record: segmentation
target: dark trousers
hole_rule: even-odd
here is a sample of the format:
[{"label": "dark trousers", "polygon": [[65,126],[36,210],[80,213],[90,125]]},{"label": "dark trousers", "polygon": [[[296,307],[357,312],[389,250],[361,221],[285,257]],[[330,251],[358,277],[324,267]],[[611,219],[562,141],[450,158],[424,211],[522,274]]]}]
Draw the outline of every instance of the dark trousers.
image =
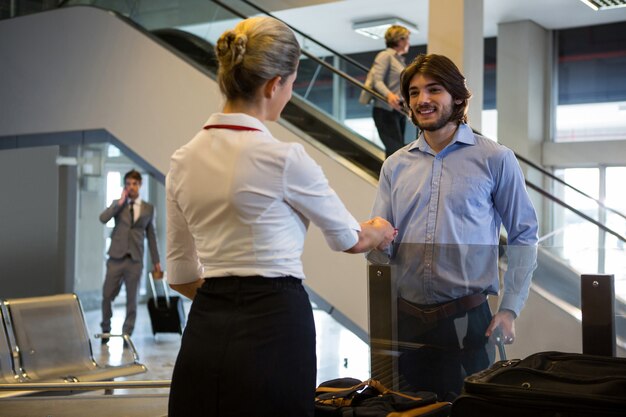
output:
[{"label": "dark trousers", "polygon": [[390,111],[377,107],[373,107],[373,118],[381,140],[385,146],[386,158],[404,146],[404,136],[406,124],[406,116],[396,111]]},{"label": "dark trousers", "polygon": [[316,377],[315,329],[311,304],[299,278],[226,277],[207,279],[194,298],[180,350],[173,372],[169,403],[169,416],[270,417],[312,417],[314,413],[314,396]]},{"label": "dark trousers", "polygon": [[417,318],[401,311],[398,312],[398,339],[400,355],[399,362],[399,372],[404,382],[409,384],[403,388],[414,391],[426,391],[435,392],[441,400],[451,400],[461,393],[464,377],[485,369],[493,363],[495,356],[495,348],[484,335],[492,317],[488,303],[484,303],[460,316],[447,318],[431,323],[423,323]]}]

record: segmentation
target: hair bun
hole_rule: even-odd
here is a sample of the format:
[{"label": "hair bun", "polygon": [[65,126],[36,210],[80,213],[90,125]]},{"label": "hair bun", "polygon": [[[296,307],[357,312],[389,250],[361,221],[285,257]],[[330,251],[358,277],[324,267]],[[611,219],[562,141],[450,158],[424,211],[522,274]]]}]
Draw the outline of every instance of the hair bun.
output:
[{"label": "hair bun", "polygon": [[239,64],[243,59],[246,52],[246,48],[248,39],[245,34],[237,34],[233,40],[231,44],[232,55],[233,65]]},{"label": "hair bun", "polygon": [[216,48],[219,58],[222,59],[230,64],[230,66],[234,66],[242,62],[245,54],[248,39],[245,34],[237,33],[233,30],[229,30],[222,35],[218,41]]}]

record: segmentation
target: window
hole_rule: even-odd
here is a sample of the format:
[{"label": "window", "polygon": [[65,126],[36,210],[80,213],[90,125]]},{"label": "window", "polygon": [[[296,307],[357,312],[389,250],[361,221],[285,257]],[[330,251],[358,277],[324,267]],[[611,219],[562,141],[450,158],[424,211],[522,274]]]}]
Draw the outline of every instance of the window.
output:
[{"label": "window", "polygon": [[[556,206],[554,214],[556,227],[561,233],[558,245],[563,246],[559,250],[572,267],[582,273],[605,273],[615,275],[615,286],[616,296],[626,301],[626,254],[624,242],[615,235],[600,228],[572,212]],[[626,167],[601,167],[597,168],[570,168],[557,170],[555,174],[574,187],[594,198],[603,202],[607,209],[569,188],[556,189],[556,194],[562,197],[566,203],[602,224],[612,231],[622,236],[626,236],[626,197],[623,192],[623,179],[626,174]]]},{"label": "window", "polygon": [[558,53],[558,103],[556,111],[556,123],[555,142],[579,141],[626,140],[626,78],[623,73],[626,66],[626,22],[611,24],[563,30],[559,31],[556,38]]}]

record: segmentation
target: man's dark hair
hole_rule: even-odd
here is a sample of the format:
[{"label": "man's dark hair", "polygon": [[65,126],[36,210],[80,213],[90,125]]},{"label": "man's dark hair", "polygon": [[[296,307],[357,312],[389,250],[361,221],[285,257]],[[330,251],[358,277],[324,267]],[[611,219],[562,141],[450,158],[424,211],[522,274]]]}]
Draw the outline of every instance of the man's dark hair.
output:
[{"label": "man's dark hair", "polygon": [[[468,119],[467,115],[468,103],[472,95],[466,85],[466,79],[455,64],[446,56],[434,54],[420,54],[405,68],[401,74],[401,93],[404,99],[405,103],[409,104],[409,91],[410,83],[414,76],[418,74],[426,75],[434,79],[440,84],[449,92],[453,99],[453,112],[450,120],[459,123],[467,123]],[[460,104],[454,103],[454,101],[462,100]],[[415,124],[413,115],[411,116]]]},{"label": "man's dark hair", "polygon": [[141,174],[137,171],[133,169],[132,170],[126,173],[124,177],[124,181],[125,183],[128,178],[134,179],[140,182],[142,182],[142,178]]}]

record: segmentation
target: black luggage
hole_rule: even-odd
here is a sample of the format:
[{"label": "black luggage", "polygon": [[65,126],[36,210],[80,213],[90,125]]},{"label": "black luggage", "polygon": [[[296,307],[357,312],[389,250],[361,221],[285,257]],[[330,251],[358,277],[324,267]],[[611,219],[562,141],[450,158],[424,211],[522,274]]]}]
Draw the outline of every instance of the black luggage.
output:
[{"label": "black luggage", "polygon": [[435,417],[448,417],[450,412],[450,402],[437,402],[436,394],[429,392],[406,393],[389,390],[377,380],[371,379],[362,382],[353,378],[339,378],[322,383],[318,386],[315,393],[315,417]]},{"label": "black luggage", "polygon": [[182,334],[186,318],[181,297],[175,296],[170,296],[167,284],[164,279],[157,279],[163,284],[163,296],[158,296],[152,274],[151,273],[149,278],[153,296],[148,299],[148,309],[151,322],[153,335],[157,333],[177,333]]},{"label": "black luggage", "polygon": [[495,416],[518,417],[524,416],[541,417],[605,417],[626,416],[626,358],[622,358],[557,352],[540,352],[521,360],[500,361],[484,371],[465,378],[463,393],[453,403],[451,417]]}]

